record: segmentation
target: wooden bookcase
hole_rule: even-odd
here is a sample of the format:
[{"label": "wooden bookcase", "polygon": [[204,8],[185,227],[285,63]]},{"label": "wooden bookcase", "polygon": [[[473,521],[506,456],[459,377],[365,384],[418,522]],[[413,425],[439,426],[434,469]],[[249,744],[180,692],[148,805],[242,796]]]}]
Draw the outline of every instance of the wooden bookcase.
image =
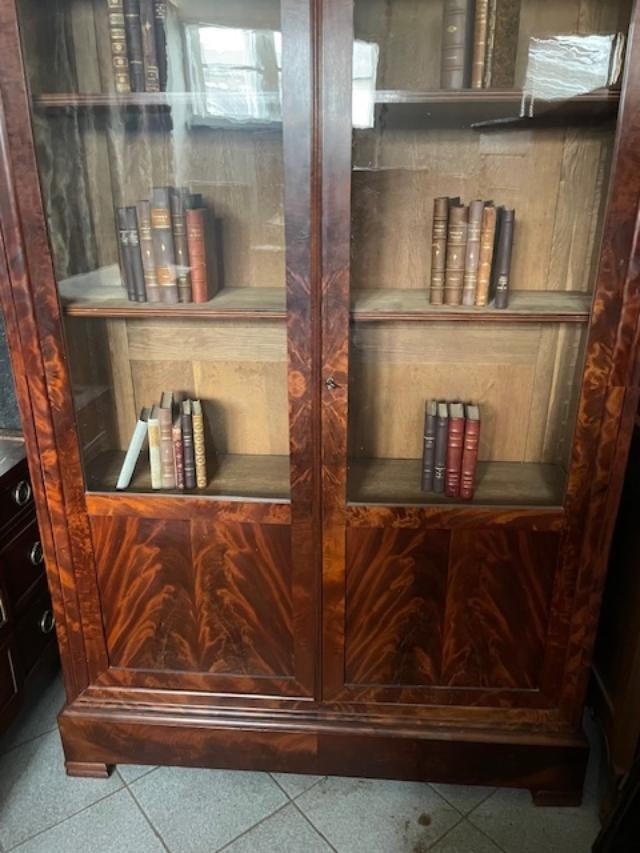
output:
[{"label": "wooden bookcase", "polygon": [[[572,803],[580,799],[587,749],[579,727],[609,545],[639,391],[637,357],[640,106],[640,11],[627,0],[521,0],[514,89],[439,90],[443,0],[190,0],[167,4],[168,91],[115,95],[106,5],[102,0],[9,0],[0,7],[0,223],[0,286],[57,622],[68,701],[59,719],[69,774],[103,776],[114,763],[159,763],[361,775],[527,787],[539,803]],[[208,259],[215,293],[206,304],[130,303],[121,285],[114,209],[149,197],[152,186],[189,186],[211,210]],[[428,299],[433,198],[444,195],[491,199],[518,210],[509,309],[432,305]],[[208,487],[191,491],[153,491],[144,453],[128,490],[116,492],[115,483],[138,412],[167,389],[185,391],[204,400],[210,458]],[[522,116],[522,87],[532,35],[627,33],[624,74],[620,86],[534,103],[533,115]],[[424,493],[420,488],[424,399],[474,399],[483,411],[477,491],[471,503]],[[375,56],[376,72],[354,128],[352,86],[354,39]]]}]

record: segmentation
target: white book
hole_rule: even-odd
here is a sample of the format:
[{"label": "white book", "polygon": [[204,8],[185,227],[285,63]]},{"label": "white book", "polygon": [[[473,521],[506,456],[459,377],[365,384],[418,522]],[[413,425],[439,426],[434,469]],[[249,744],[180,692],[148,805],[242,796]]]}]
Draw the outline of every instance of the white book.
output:
[{"label": "white book", "polygon": [[149,409],[143,408],[140,415],[133,432],[125,458],[117,482],[116,489],[121,490],[128,488],[131,482],[135,468],[138,459],[146,438],[148,429]]}]

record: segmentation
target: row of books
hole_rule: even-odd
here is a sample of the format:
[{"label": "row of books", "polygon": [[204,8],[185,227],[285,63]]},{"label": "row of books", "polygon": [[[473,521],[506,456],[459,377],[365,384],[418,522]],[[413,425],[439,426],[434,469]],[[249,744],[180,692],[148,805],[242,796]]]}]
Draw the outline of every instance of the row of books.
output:
[{"label": "row of books", "polygon": [[210,297],[206,252],[206,230],[207,212],[201,194],[191,194],[188,190],[169,187],[157,187],[152,190],[152,199],[140,201],[135,205],[116,209],[119,239],[121,276],[130,301],[171,303],[206,302]]},{"label": "row of books", "polygon": [[444,494],[448,497],[470,500],[474,497],[480,430],[480,406],[470,403],[438,401],[432,399],[425,403],[425,417],[422,476],[422,491]]},{"label": "row of books", "polygon": [[504,309],[508,307],[515,220],[515,210],[502,206],[496,207],[492,201],[474,200],[466,207],[459,197],[439,197],[434,200],[432,239],[432,258],[429,301],[433,304],[484,306],[493,298],[495,308]]},{"label": "row of books", "polygon": [[520,0],[444,0],[442,39],[441,74],[441,88],[446,89],[483,88],[512,89],[515,84],[515,72],[520,16]]},{"label": "row of books", "polygon": [[133,433],[116,485],[117,490],[123,490],[129,487],[138,460],[146,439],[148,444],[151,486],[154,490],[205,488],[208,481],[204,429],[204,419],[203,408],[200,400],[183,399],[183,394],[168,391],[163,393],[159,403],[150,408],[143,408]]},{"label": "row of books", "polygon": [[167,78],[166,22],[167,6],[166,0],[106,0],[108,12],[113,70],[116,94],[126,94],[133,92],[158,92],[166,90]]}]

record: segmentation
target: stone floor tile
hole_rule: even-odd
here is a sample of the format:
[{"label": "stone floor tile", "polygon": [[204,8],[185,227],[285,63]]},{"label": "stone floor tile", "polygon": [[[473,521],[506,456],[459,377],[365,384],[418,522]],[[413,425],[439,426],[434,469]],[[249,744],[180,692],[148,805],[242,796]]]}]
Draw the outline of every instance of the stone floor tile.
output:
[{"label": "stone floor tile", "polygon": [[466,815],[497,789],[492,787],[470,786],[432,783],[431,787],[460,812]]},{"label": "stone floor tile", "polygon": [[313,785],[324,777],[312,775],[285,773],[271,773],[272,776],[291,798],[295,798],[307,790]]},{"label": "stone floor tile", "polygon": [[320,835],[316,832],[299,812],[294,805],[290,804],[253,828],[247,833],[224,849],[224,853],[293,853],[331,853],[332,849]]},{"label": "stone floor tile", "polygon": [[447,833],[442,839],[429,849],[431,853],[500,853],[500,848],[490,839],[468,822],[464,820]]},{"label": "stone floor tile", "polygon": [[137,765],[117,764],[117,771],[120,775],[126,784],[130,784],[143,776],[156,769],[154,765]]}]

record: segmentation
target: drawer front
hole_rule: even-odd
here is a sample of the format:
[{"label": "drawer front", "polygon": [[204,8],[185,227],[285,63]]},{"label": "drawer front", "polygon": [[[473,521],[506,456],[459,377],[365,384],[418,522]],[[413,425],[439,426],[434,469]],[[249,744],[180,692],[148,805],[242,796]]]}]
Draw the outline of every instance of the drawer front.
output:
[{"label": "drawer front", "polygon": [[34,517],[27,525],[19,530],[4,546],[0,552],[0,563],[3,571],[4,581],[9,593],[14,610],[17,614],[21,610],[25,595],[44,574],[44,558],[36,521]]},{"label": "drawer front", "polygon": [[0,719],[5,710],[16,696],[18,692],[18,679],[15,658],[13,649],[10,644],[6,644],[0,647]]},{"label": "drawer front", "polygon": [[0,528],[4,528],[12,524],[15,519],[28,508],[33,508],[33,494],[26,461],[22,461],[14,469],[0,488]]},{"label": "drawer front", "polygon": [[53,641],[55,624],[48,590],[45,583],[43,583],[26,611],[17,623],[15,634],[15,640],[24,676],[27,676],[46,647]]}]

